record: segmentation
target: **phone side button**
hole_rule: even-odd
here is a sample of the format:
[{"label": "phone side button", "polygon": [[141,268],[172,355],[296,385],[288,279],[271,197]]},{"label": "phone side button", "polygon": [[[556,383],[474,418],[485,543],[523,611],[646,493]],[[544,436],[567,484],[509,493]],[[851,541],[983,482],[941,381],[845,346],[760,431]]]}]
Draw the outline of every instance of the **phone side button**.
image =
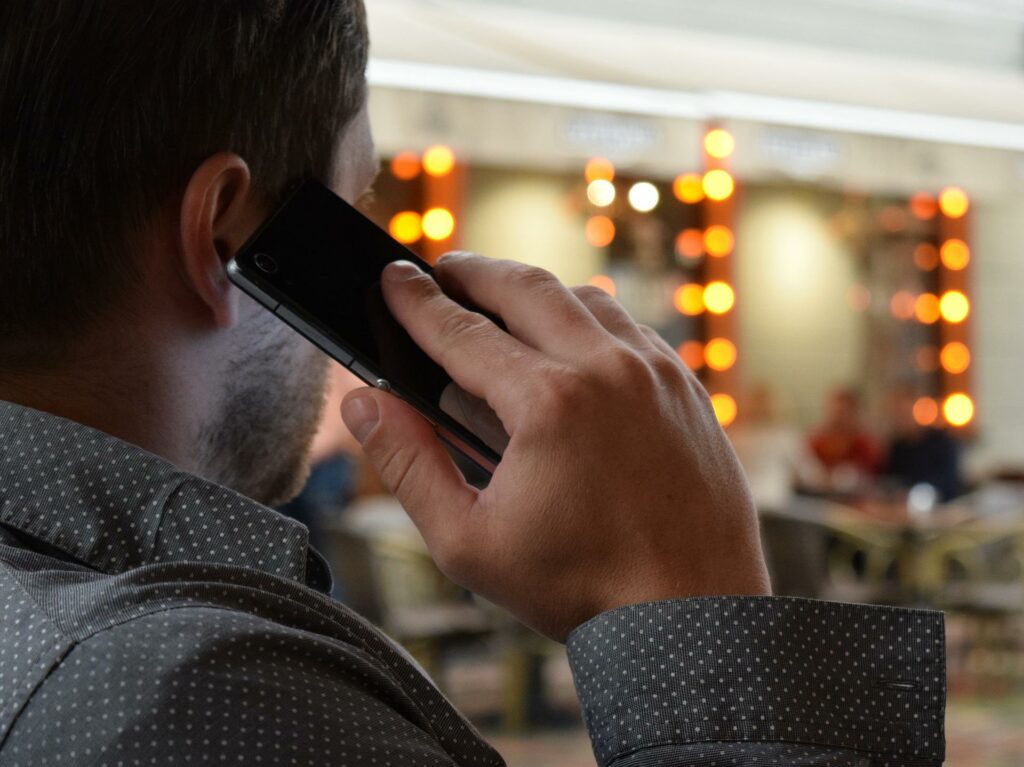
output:
[{"label": "phone side button", "polygon": [[275,313],[282,319],[321,348],[325,352],[343,365],[347,366],[353,361],[353,357],[330,339],[300,318],[286,307],[280,306]]}]

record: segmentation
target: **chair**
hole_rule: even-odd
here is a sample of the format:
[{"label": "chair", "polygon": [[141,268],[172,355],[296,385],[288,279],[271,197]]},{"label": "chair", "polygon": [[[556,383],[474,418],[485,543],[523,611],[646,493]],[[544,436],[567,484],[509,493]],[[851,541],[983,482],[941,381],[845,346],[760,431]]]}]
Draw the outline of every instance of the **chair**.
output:
[{"label": "chair", "polygon": [[493,624],[487,613],[468,600],[464,592],[437,569],[421,541],[405,533],[366,531],[346,523],[343,517],[327,526],[328,554],[337,577],[343,584],[344,601],[355,610],[376,624],[411,653],[431,676],[440,676],[443,655],[454,648],[477,642],[493,634]]}]

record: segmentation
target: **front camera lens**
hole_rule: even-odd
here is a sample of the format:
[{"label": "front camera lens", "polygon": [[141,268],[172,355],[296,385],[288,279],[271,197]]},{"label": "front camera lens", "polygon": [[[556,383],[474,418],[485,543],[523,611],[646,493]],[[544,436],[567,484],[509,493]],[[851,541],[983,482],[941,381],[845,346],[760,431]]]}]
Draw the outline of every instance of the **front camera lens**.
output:
[{"label": "front camera lens", "polygon": [[265,273],[270,274],[275,274],[278,270],[278,265],[275,259],[266,253],[258,253],[254,255],[253,260],[256,266]]}]

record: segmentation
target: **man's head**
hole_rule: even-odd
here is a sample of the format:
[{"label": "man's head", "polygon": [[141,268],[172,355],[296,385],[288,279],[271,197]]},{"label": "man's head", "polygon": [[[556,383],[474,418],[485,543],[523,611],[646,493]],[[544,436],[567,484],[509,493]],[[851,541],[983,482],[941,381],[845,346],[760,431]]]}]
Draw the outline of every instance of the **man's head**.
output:
[{"label": "man's head", "polygon": [[[322,405],[325,358],[228,284],[224,265],[293,180],[316,177],[352,201],[371,181],[376,167],[365,112],[365,72],[368,44],[362,0],[146,0],[9,0],[0,5],[0,286],[0,380],[74,380],[95,393],[102,388],[148,431],[178,429],[173,437],[137,440],[176,446],[168,450],[179,463],[269,503],[289,496],[304,476],[305,455]],[[152,410],[188,410],[173,426],[150,423]],[[68,389],[68,402],[85,395]]]},{"label": "man's head", "polygon": [[836,431],[847,432],[853,432],[861,428],[861,409],[860,396],[855,390],[845,387],[839,387],[830,392],[827,403],[826,416],[826,423],[828,427]]}]

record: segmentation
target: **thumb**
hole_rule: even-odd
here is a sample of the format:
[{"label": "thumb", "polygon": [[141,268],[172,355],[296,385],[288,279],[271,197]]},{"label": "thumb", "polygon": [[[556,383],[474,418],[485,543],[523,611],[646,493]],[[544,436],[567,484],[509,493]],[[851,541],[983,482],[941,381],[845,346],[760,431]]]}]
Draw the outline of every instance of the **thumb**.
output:
[{"label": "thumb", "polygon": [[354,437],[362,444],[365,454],[390,492],[395,495],[419,529],[439,565],[444,569],[440,557],[449,545],[462,538],[459,528],[476,501],[478,492],[467,483],[428,422],[409,405],[392,395],[370,388],[362,388],[349,393],[342,402],[342,417]]}]

